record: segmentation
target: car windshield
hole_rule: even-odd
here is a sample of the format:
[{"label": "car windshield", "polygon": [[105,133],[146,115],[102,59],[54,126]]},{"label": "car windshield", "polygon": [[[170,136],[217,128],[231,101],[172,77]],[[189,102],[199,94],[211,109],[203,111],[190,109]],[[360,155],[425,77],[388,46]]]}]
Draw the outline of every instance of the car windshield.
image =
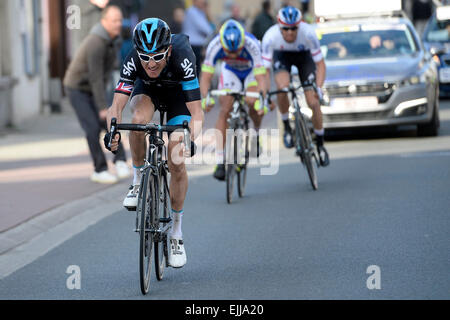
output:
[{"label": "car windshield", "polygon": [[390,57],[413,54],[417,49],[414,39],[406,25],[377,25],[357,25],[342,27],[319,28],[316,30],[321,46],[322,52],[326,60],[363,59],[369,58]]},{"label": "car windshield", "polygon": [[431,42],[449,42],[450,40],[450,20],[440,21],[437,20],[436,17],[433,17],[426,31],[425,32],[425,37],[426,41]]}]

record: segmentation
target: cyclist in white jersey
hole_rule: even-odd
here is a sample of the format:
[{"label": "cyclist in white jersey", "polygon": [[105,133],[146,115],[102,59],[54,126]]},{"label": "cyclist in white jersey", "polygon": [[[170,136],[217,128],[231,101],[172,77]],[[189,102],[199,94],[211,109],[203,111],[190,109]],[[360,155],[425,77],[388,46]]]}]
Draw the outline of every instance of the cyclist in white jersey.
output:
[{"label": "cyclist in white jersey", "polygon": [[[207,48],[205,60],[202,69],[200,84],[200,90],[203,97],[207,96],[215,69],[216,63],[220,60],[224,62],[221,67],[221,72],[218,89],[243,90],[257,92],[263,92],[264,97],[267,91],[266,76],[266,69],[263,64],[262,59],[260,43],[252,34],[245,32],[241,24],[231,18],[223,24],[218,35],[211,41]],[[221,111],[215,128],[222,133],[222,139],[218,138],[216,145],[217,166],[214,173],[214,177],[222,182],[225,179],[224,148],[226,137],[227,120],[232,109],[233,97],[229,96],[220,97]],[[249,115],[253,122],[256,132],[258,133],[263,116],[269,109],[265,106],[261,106],[258,99],[251,98],[247,98],[246,102],[249,107]],[[204,97],[202,105],[207,112],[211,110],[213,103],[207,106]],[[257,156],[259,154],[259,135],[256,139]]]},{"label": "cyclist in white jersey", "polygon": [[[322,93],[321,89],[325,81],[326,67],[321,51],[319,41],[312,27],[306,23],[301,21],[302,15],[300,10],[291,6],[287,6],[279,10],[277,24],[268,29],[262,40],[263,60],[268,72],[268,76],[270,79],[270,69],[273,68],[275,81],[278,89],[288,87],[290,82],[290,72],[292,66],[296,66],[299,72],[299,76],[305,93],[305,97],[308,105],[313,111],[313,116],[312,120],[316,137],[316,142],[322,166],[327,166],[329,162],[328,154],[324,146],[324,132],[322,114],[320,107],[320,100]],[[289,123],[289,102],[287,94],[283,93],[278,95],[277,99],[285,130],[284,135],[284,143],[287,148],[293,148],[292,130]],[[312,88],[315,81],[317,88],[317,94]]]}]

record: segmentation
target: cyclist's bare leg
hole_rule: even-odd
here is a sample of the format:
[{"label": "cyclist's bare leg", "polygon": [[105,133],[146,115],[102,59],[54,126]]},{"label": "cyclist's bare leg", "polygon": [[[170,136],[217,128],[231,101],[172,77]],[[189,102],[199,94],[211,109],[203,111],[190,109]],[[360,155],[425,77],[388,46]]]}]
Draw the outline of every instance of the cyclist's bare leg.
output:
[{"label": "cyclist's bare leg", "polygon": [[[286,148],[291,148],[295,145],[293,144],[292,131],[289,121],[289,98],[287,93],[281,93],[277,95],[277,98],[279,109],[284,126],[284,131],[283,138],[284,144]],[[290,83],[290,73],[284,70],[283,71],[279,71],[275,74],[274,78],[278,89],[282,89],[288,87]]]},{"label": "cyclist's bare leg", "polygon": [[169,168],[171,175],[170,184],[169,188],[170,188],[171,205],[173,210],[178,211],[183,210],[185,198],[187,193],[188,187],[188,177],[185,164],[183,153],[183,149],[180,143],[180,139],[183,139],[183,133],[175,132],[171,134],[170,140],[168,146],[168,162]]},{"label": "cyclist's bare leg", "polygon": [[[170,239],[169,264],[173,267],[183,267],[186,263],[186,254],[182,240],[183,236],[182,229],[182,219],[184,214],[183,209],[188,187],[188,176],[186,170],[182,144],[180,143],[183,139],[184,134],[179,132],[175,132],[170,135],[170,140],[168,144],[168,164],[171,175],[169,188],[173,218],[173,223],[170,232]],[[179,251],[176,254],[174,250]]]},{"label": "cyclist's bare leg", "polygon": [[319,98],[317,94],[314,90],[305,90],[305,97],[308,105],[313,111],[313,115],[312,120],[316,137],[316,141],[319,153],[320,162],[322,166],[328,166],[329,162],[329,158],[328,153],[324,146],[324,135],[323,122],[323,118],[320,106],[320,102]]},{"label": "cyclist's bare leg", "polygon": [[[276,85],[278,90],[289,86],[290,82],[290,76],[289,72],[285,71],[279,71],[274,75]],[[281,114],[287,114],[289,111],[289,99],[287,94],[285,93],[281,93],[277,95],[277,99],[279,108]]]},{"label": "cyclist's bare leg", "polygon": [[319,97],[315,91],[311,89],[312,90],[306,90],[304,91],[307,104],[308,104],[309,108],[311,108],[313,112],[312,122],[313,122],[314,129],[318,130],[322,130],[323,128],[323,119],[321,110],[320,105]]},{"label": "cyclist's bare leg", "polygon": [[233,101],[233,97],[229,96],[224,96],[219,98],[221,108],[218,119],[216,123],[216,127],[217,133],[221,136],[216,136],[216,153],[223,153],[224,148],[226,143],[226,129],[229,127],[227,122],[229,115],[232,110]]},{"label": "cyclist's bare leg", "polygon": [[[254,98],[246,98],[245,101],[249,108],[249,115],[252,120],[254,124],[255,129],[257,130],[260,128],[262,120],[264,116],[264,115],[259,116],[257,112],[254,108],[254,104],[258,100]],[[258,92],[258,87],[254,86],[251,86],[246,89],[247,92]]]},{"label": "cyclist's bare leg", "polygon": [[[138,95],[133,97],[131,101],[131,108],[133,112],[132,123],[135,124],[146,124],[150,122],[153,117],[154,112],[155,108],[149,96],[143,95]],[[146,156],[146,140],[145,133],[141,132],[131,131],[129,137],[131,153],[134,167],[140,167],[144,165],[144,160]]]}]

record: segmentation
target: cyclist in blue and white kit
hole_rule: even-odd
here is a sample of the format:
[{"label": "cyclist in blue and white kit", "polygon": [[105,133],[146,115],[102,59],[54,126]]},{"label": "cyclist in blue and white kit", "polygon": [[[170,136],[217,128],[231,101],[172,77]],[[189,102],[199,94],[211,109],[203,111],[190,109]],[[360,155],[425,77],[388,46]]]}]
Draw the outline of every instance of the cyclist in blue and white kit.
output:
[{"label": "cyclist in blue and white kit", "polygon": [[[324,146],[324,132],[321,108],[320,107],[320,97],[325,79],[326,68],[319,41],[312,27],[301,20],[302,16],[301,12],[296,8],[291,6],[287,6],[279,10],[278,17],[278,23],[267,30],[262,41],[263,59],[269,75],[273,67],[275,81],[278,89],[288,87],[291,80],[290,75],[291,67],[296,66],[299,72],[299,75],[308,106],[313,110],[313,116],[312,120],[316,137],[316,142],[321,165],[326,167],[329,163],[328,153]],[[287,94],[283,93],[278,95],[277,99],[284,126],[284,143],[287,148],[293,148],[292,130],[289,123],[289,100]],[[316,83],[317,89],[317,94],[313,89],[313,83]]]},{"label": "cyclist in blue and white kit", "polygon": [[[262,54],[259,40],[251,34],[245,31],[241,24],[235,20],[231,19],[225,22],[221,28],[219,33],[211,42],[208,46],[206,52],[206,56],[202,68],[200,84],[200,90],[203,98],[202,105],[209,112],[213,105],[206,106],[205,98],[208,93],[213,75],[215,71],[215,66],[218,61],[223,61],[219,83],[219,89],[226,89],[239,91],[243,90],[255,92],[262,92],[264,97],[267,91],[268,85],[265,77],[266,71],[262,61]],[[226,136],[227,120],[232,109],[233,97],[229,96],[220,97],[221,111],[215,128],[222,133],[222,141],[217,141],[216,148],[216,155],[218,164],[214,173],[215,178],[222,181],[225,179],[225,165],[223,164],[224,152],[223,147],[225,144]],[[258,99],[251,98],[247,98],[246,102],[249,107],[249,115],[253,122],[256,132],[258,133],[263,116],[269,109],[265,106],[261,106]],[[257,138],[257,155],[259,155],[259,136]]]}]

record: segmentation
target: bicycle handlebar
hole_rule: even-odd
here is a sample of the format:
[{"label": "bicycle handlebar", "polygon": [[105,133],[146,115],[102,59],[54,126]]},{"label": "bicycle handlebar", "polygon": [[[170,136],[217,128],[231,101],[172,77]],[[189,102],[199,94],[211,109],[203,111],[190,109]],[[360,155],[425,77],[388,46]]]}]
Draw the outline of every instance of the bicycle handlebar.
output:
[{"label": "bicycle handlebar", "polygon": [[235,90],[211,90],[208,94],[208,95],[219,96],[239,96],[243,97],[260,98],[260,93],[256,92],[237,91]]},{"label": "bicycle handlebar", "polygon": [[221,89],[223,90],[210,90],[208,93],[206,100],[206,105],[209,105],[209,102],[211,98],[211,96],[225,96],[242,97],[246,97],[255,98],[259,99],[260,103],[260,107],[266,105],[264,104],[265,100],[264,100],[262,92],[261,93],[250,91],[251,92],[243,91],[231,90],[227,90]]},{"label": "bicycle handlebar", "polygon": [[185,153],[191,155],[191,143],[189,123],[188,121],[184,121],[182,125],[162,125],[150,123],[144,125],[136,124],[117,124],[117,119],[112,117],[111,122],[111,133],[109,143],[109,147],[111,147],[112,140],[115,136],[119,130],[135,131],[144,132],[166,132],[171,133],[176,131],[180,129],[184,129],[184,135]]},{"label": "bicycle handlebar", "polygon": [[[266,98],[266,103],[270,104],[271,102],[270,98],[273,94],[274,95],[281,93],[287,93],[291,92],[291,93],[295,94],[296,91],[302,87],[302,86],[301,82],[300,85],[297,87],[295,87],[291,84],[287,87],[277,90],[273,91],[267,93]],[[319,89],[316,85],[314,81],[312,84],[311,84],[314,90],[319,96],[319,100],[322,106],[323,105],[324,105],[323,97],[320,93],[319,95]]]}]

